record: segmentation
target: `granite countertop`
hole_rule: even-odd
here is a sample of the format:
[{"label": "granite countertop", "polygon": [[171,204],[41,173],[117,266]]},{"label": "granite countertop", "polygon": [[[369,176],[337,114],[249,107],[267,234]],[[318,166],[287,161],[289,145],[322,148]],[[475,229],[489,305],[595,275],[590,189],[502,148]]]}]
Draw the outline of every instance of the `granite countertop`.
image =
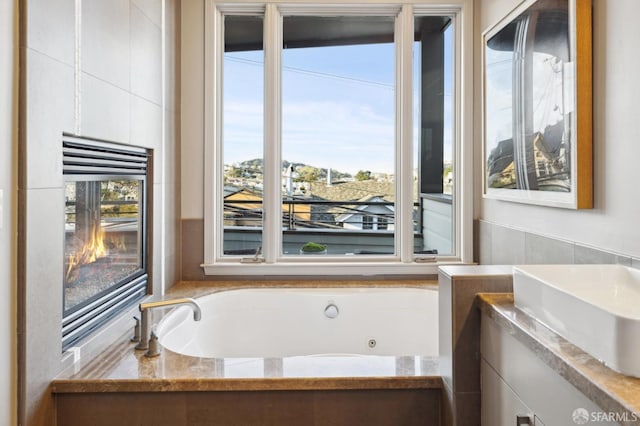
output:
[{"label": "granite countertop", "polygon": [[[602,363],[523,312],[515,307],[512,293],[486,293],[477,295],[476,303],[480,310],[532,351],[545,363],[600,407],[606,412],[631,412],[640,415],[640,379],[618,373],[607,367]],[[640,425],[640,421],[632,424]]]},{"label": "granite countertop", "polygon": [[[97,357],[79,362],[52,381],[51,386],[52,393],[101,392],[221,391],[244,390],[372,389],[442,388],[442,384],[437,357],[349,356],[308,356],[277,358],[202,358],[186,356],[164,349],[158,358],[146,358],[141,351],[134,350],[135,343],[129,342],[129,335],[124,335]],[[186,282],[175,285],[164,298],[196,297],[218,291],[250,287],[302,287],[299,283],[268,281],[225,281],[206,284],[199,282]],[[304,283],[304,287],[364,287],[372,285],[356,281],[312,281]],[[402,280],[395,283],[380,283],[375,287],[390,287],[397,285],[404,287],[433,287],[436,283],[422,280]]]}]

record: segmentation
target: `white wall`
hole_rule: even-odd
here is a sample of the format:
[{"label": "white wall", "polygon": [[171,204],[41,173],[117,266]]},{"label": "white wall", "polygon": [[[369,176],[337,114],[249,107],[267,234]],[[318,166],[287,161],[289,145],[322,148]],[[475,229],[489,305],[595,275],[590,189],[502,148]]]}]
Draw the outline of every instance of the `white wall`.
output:
[{"label": "white wall", "polygon": [[12,0],[0,0],[0,94],[0,166],[0,190],[2,194],[0,205],[0,378],[0,424],[8,425],[17,423],[16,398],[17,393],[16,374],[16,315],[15,236],[16,232],[15,219],[16,197],[15,164],[15,128],[14,121],[16,112],[14,82],[16,67],[15,59],[17,39],[14,22],[16,3]]},{"label": "white wall", "polygon": [[182,203],[181,207],[183,219],[204,219],[204,22],[205,0],[190,0],[182,2],[181,19],[182,17],[181,70],[181,147],[181,174],[182,184],[181,191]]},{"label": "white wall", "polygon": [[[638,45],[640,38],[640,28],[634,17],[640,16],[640,3],[636,0],[593,0],[593,12],[594,88],[593,93],[594,115],[594,209],[575,211],[519,204],[481,198],[482,191],[480,170],[483,164],[481,152],[480,114],[476,114],[476,149],[475,153],[476,177],[476,217],[495,224],[552,237],[635,257],[640,256],[640,198],[638,190],[640,179],[640,122],[638,118],[640,90],[637,77],[640,60]],[[518,4],[520,0],[481,0],[477,18],[476,45],[476,81],[480,82],[479,50],[482,32],[493,25]],[[476,111],[480,106],[480,98],[476,96]]]}]

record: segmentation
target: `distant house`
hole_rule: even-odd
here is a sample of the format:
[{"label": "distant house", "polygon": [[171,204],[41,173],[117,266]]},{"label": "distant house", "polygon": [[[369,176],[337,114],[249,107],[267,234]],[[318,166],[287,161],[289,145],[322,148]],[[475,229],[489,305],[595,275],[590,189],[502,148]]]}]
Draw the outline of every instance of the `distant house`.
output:
[{"label": "distant house", "polygon": [[356,230],[376,230],[374,231],[394,230],[394,206],[383,204],[387,201],[379,196],[368,196],[358,200],[358,204],[345,206],[342,213],[336,215],[336,223],[345,229]]},{"label": "distant house", "polygon": [[248,189],[229,185],[224,186],[224,226],[262,226],[262,194],[252,191]]},{"label": "distant house", "polygon": [[[262,213],[263,207],[262,198],[263,196],[261,192],[231,185],[225,185],[224,190],[224,226],[249,226],[262,227]],[[309,205],[305,204],[297,204],[293,205],[282,203],[283,221],[286,223],[291,215],[297,220],[308,222],[311,216],[311,210]]]},{"label": "distant house", "polygon": [[[283,226],[288,229],[315,229],[320,228],[362,231],[394,231],[393,183],[368,181],[360,182],[336,183],[330,187],[315,183],[308,184],[311,190],[307,195],[288,198],[282,200],[282,216]],[[263,194],[260,190],[228,184],[224,186],[224,226],[262,227]],[[319,192],[321,196],[310,193]]]}]

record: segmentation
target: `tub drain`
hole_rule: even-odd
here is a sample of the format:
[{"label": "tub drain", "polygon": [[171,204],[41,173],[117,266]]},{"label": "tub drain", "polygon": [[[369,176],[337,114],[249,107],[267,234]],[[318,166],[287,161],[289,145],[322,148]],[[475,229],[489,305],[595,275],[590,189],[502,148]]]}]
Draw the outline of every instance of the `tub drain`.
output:
[{"label": "tub drain", "polygon": [[368,342],[368,347],[372,349],[375,348],[377,343],[375,339],[369,339]]}]

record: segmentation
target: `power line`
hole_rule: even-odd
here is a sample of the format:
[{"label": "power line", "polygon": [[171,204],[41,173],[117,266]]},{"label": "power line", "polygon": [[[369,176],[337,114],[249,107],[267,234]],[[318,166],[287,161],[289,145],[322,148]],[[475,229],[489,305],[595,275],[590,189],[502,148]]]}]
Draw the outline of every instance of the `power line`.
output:
[{"label": "power line", "polygon": [[[295,73],[309,75],[317,77],[362,84],[370,86],[380,87],[391,90],[395,89],[394,85],[375,81],[362,79],[317,71],[308,70],[306,69],[288,66],[284,66],[281,68]],[[235,62],[253,65],[265,65],[262,61],[253,60],[226,55],[225,54],[225,59]]]}]

